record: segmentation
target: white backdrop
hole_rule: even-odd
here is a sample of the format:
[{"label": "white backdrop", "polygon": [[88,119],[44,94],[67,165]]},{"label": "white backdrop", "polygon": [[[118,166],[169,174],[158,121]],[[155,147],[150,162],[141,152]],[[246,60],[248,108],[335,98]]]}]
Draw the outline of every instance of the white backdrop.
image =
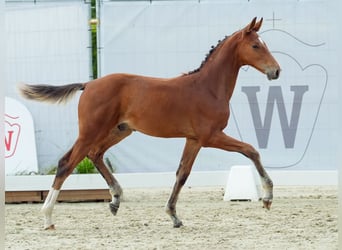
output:
[{"label": "white backdrop", "polygon": [[[338,137],[341,131],[338,127],[338,75],[339,71],[337,53],[342,52],[337,42],[341,37],[337,23],[339,13],[334,9],[334,1],[259,1],[128,1],[102,2],[100,11],[101,15],[101,75],[117,72],[124,72],[163,77],[173,77],[198,67],[212,45],[216,45],[217,41],[243,27],[255,16],[264,17],[264,24],[260,33],[282,68],[280,80],[269,82],[266,77],[253,69],[246,67],[241,70],[235,92],[231,101],[232,113],[229,124],[225,132],[239,139],[252,144],[260,151],[264,163],[268,168],[296,170],[337,170]],[[177,168],[184,142],[182,139],[159,139],[136,133],[112,149],[108,155],[114,162],[118,172],[173,171]],[[231,165],[251,163],[239,154],[203,148],[195,164],[194,170],[227,170]]]},{"label": "white backdrop", "polygon": [[19,82],[53,84],[57,85],[75,82],[89,81],[90,57],[88,24],[89,16],[89,6],[82,1],[72,1],[42,2],[33,3],[33,1],[24,3],[16,2],[6,2],[5,16],[6,22],[6,39],[7,45],[6,52],[6,96],[12,97],[23,103],[31,112],[34,120],[37,149],[39,165],[42,169],[56,166],[59,159],[73,143],[78,134],[77,123],[77,107],[78,99],[76,98],[66,105],[52,105],[24,100],[17,94],[16,87]]}]

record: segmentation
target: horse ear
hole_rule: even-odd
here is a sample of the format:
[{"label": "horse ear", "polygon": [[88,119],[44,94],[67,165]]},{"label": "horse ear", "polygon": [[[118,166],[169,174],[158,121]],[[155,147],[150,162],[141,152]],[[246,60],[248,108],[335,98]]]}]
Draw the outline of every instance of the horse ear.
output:
[{"label": "horse ear", "polygon": [[255,16],[249,25],[247,25],[247,27],[245,29],[246,32],[248,33],[254,30],[255,25],[256,21],[257,18]]},{"label": "horse ear", "polygon": [[263,18],[261,18],[259,22],[256,23],[253,29],[254,31],[258,32],[259,31],[261,26],[262,26]]}]

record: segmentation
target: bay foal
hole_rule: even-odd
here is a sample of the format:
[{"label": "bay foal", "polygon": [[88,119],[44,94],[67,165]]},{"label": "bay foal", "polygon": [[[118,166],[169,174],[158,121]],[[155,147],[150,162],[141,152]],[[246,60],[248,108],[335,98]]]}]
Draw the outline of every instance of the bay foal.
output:
[{"label": "bay foal", "polygon": [[166,207],[166,212],[170,215],[174,227],[179,227],[183,225],[176,212],[176,205],[179,193],[190,173],[195,159],[201,147],[211,147],[241,153],[252,160],[261,178],[265,193],[263,200],[263,204],[266,209],[270,209],[273,196],[273,183],[261,164],[259,154],[252,146],[228,136],[222,131],[227,125],[230,111],[229,102],[233,92],[240,67],[244,65],[249,65],[266,74],[269,80],[279,78],[280,67],[269,51],[266,45],[257,34],[262,24],[262,19],[257,22],[255,17],[246,27],[221,41],[210,53],[198,69],[175,78],[165,79],[128,74],[113,74],[85,83],[72,84],[61,86],[39,85],[22,85],[20,89],[23,96],[33,100],[53,102],[66,102],[76,91],[83,90],[78,107],[79,135],[72,148],[60,159],[54,181],[42,209],[45,216],[45,229],[55,229],[51,218],[53,208],[63,183],[80,161],[87,156],[92,160],[98,170],[107,182],[112,198],[110,205],[111,212],[115,215],[119,208],[122,189],[117,181],[104,164],[103,156],[107,149],[116,144],[136,130],[151,136],[168,138],[173,137],[182,137],[186,138],[185,146],[176,176],[176,181]]}]

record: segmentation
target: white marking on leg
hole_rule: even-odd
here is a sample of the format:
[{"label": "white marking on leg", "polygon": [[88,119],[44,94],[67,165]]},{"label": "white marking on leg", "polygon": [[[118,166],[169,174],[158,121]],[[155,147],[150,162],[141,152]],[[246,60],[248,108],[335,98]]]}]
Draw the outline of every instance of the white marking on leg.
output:
[{"label": "white marking on leg", "polygon": [[121,193],[117,193],[119,192],[117,191],[112,187],[109,187],[109,191],[112,197],[112,199],[111,203],[115,204],[119,202],[120,204],[120,199]]},{"label": "white marking on leg", "polygon": [[110,209],[113,215],[116,215],[120,205],[120,198],[122,194],[122,191],[120,186],[117,186],[113,187],[109,187],[109,190],[112,197],[112,201],[109,204]]},{"label": "white marking on leg", "polygon": [[262,186],[263,186],[265,192],[264,199],[271,200],[273,199],[273,184],[271,180],[267,174],[265,177],[261,177]]},{"label": "white marking on leg", "polygon": [[112,187],[109,187],[109,191],[112,197],[112,203],[115,197],[114,196],[116,192],[115,191]]},{"label": "white marking on leg", "polygon": [[54,206],[55,203],[59,194],[60,190],[56,190],[52,188],[51,188],[46,198],[42,208],[41,210],[44,215],[44,229],[48,229],[52,227],[53,227],[52,218],[52,213]]}]

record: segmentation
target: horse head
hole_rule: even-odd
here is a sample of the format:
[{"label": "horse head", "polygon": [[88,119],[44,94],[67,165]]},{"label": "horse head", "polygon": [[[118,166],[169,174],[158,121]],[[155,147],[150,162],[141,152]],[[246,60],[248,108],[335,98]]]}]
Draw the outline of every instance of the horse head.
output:
[{"label": "horse head", "polygon": [[257,22],[255,17],[246,27],[239,32],[239,38],[238,53],[241,65],[249,65],[255,68],[266,75],[269,80],[278,79],[280,72],[280,67],[279,65],[270,52],[266,44],[260,37],[257,33],[261,29],[263,19],[262,18]]}]

